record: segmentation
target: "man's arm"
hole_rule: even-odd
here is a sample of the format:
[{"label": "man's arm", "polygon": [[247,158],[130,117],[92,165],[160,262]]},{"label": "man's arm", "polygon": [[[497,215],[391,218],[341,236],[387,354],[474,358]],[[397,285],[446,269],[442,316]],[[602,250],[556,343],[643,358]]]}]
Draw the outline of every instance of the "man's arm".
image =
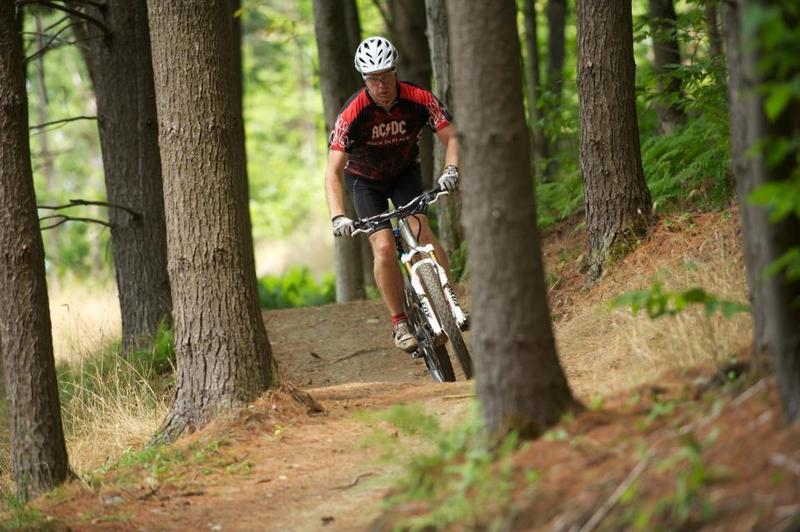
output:
[{"label": "man's arm", "polygon": [[435,133],[445,147],[445,166],[453,164],[452,165],[458,166],[458,141],[455,129],[453,124],[449,124]]},{"label": "man's arm", "polygon": [[344,203],[343,175],[345,165],[349,157],[348,153],[331,149],[333,150],[329,150],[328,159],[325,175],[325,186],[327,202],[331,218],[341,215],[346,215]]}]

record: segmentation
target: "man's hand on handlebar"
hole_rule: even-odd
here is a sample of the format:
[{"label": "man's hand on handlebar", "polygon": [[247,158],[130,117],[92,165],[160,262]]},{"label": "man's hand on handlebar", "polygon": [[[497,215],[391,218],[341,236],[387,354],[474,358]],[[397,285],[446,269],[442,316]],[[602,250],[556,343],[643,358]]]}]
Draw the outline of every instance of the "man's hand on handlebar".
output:
[{"label": "man's hand on handlebar", "polygon": [[339,215],[334,217],[332,221],[333,233],[334,237],[351,237],[356,228],[354,221],[348,217],[343,215]]},{"label": "man's hand on handlebar", "polygon": [[438,185],[441,190],[449,192],[455,191],[458,186],[459,176],[458,168],[454,165],[450,164],[444,170],[438,181]]}]

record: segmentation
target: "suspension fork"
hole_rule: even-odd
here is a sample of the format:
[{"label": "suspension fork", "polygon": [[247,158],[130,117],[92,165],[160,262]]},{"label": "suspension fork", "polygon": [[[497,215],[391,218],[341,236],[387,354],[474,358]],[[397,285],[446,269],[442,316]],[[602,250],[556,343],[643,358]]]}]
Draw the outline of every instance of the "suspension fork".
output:
[{"label": "suspension fork", "polygon": [[[423,302],[425,311],[436,335],[442,330],[435,315],[431,310],[428,299],[414,270],[420,263],[427,262],[431,263],[439,276],[439,280],[449,306],[460,328],[467,320],[466,315],[459,303],[455,293],[450,283],[446,272],[437,259],[433,246],[429,244],[424,246],[420,245],[407,220],[403,218],[398,221],[398,229],[394,229],[394,233],[400,259],[404,266],[415,290]],[[403,251],[402,242],[405,242],[409,249],[408,253]],[[423,255],[428,257],[414,261],[416,255]]]}]

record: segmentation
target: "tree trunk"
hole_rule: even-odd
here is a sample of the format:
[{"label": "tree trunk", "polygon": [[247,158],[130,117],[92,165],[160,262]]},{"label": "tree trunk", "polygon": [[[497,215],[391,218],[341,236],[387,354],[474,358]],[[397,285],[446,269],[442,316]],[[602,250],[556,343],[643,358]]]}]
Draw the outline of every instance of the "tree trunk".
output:
[{"label": "tree trunk", "polygon": [[[353,65],[354,50],[349,49],[349,37],[346,33],[345,15],[341,4],[327,0],[314,0],[315,31],[319,55],[319,65],[326,129],[331,132],[339,111],[349,97],[362,84]],[[354,238],[336,238],[335,242],[336,260],[336,282],[337,302],[342,302],[365,298],[363,266],[361,254],[361,242]],[[351,200],[346,192],[347,215],[355,219],[355,213]]]},{"label": "tree trunk", "polygon": [[658,77],[658,87],[660,99],[656,106],[656,110],[659,117],[659,127],[662,134],[672,134],[685,120],[685,114],[679,103],[682,97],[681,80],[672,73],[681,62],[680,49],[676,31],[677,21],[673,0],[649,0],[649,14],[653,41],[654,63],[654,70]]},{"label": "tree trunk", "polygon": [[[425,0],[392,0],[390,3],[393,39],[399,53],[399,62],[398,69],[400,78],[411,82],[427,89],[431,88],[432,69],[430,52],[426,35],[426,17]],[[434,166],[433,143],[433,133],[427,128],[423,128],[419,143],[419,154],[423,184],[426,189],[431,189],[434,179],[434,174],[440,171],[442,167]]]},{"label": "tree trunk", "polygon": [[28,113],[22,45],[15,15],[14,2],[1,2],[0,7],[0,155],[0,309],[0,351],[3,357],[3,373],[11,435],[11,461],[19,499],[26,500],[63,482],[70,474],[61,418],[52,342],[43,245],[38,223],[32,173],[28,132]]},{"label": "tree trunk", "polygon": [[[746,1],[727,3],[726,9],[732,10],[726,18],[731,24],[725,31],[737,33],[728,37],[729,64],[731,69],[731,118],[732,138],[744,143],[745,164],[735,164],[734,169],[743,227],[745,258],[753,299],[753,310],[755,326],[754,345],[757,354],[767,353],[771,356],[778,381],[786,419],[791,422],[800,420],[800,332],[797,326],[800,321],[800,281],[788,279],[783,272],[765,276],[765,269],[791,249],[800,248],[800,218],[793,214],[777,222],[772,221],[766,208],[749,202],[747,198],[754,189],[764,184],[785,182],[798,177],[798,156],[796,150],[777,163],[769,163],[765,151],[779,142],[790,142],[800,136],[800,101],[795,97],[778,116],[770,120],[764,112],[764,98],[757,88],[780,83],[788,83],[798,75],[797,68],[778,72],[776,67],[767,71],[761,66],[764,57],[772,53],[758,39],[742,40],[741,14],[749,7],[759,7],[764,11],[772,2]],[[798,20],[783,11],[783,21],[788,31],[797,32],[800,27]],[[772,143],[761,144],[768,138]]]},{"label": "tree trunk", "polygon": [[[356,49],[362,40],[360,20],[358,6],[356,0],[342,0],[345,17],[345,25],[348,38],[348,49],[353,56]],[[370,287],[377,288],[376,281],[374,275],[374,260],[371,246],[367,237],[362,235],[356,238],[360,245],[360,254],[362,262],[362,269],[365,288]],[[357,74],[354,78],[358,79]]]},{"label": "tree trunk", "polygon": [[231,25],[232,35],[232,48],[233,54],[234,76],[235,91],[238,96],[237,100],[241,111],[243,107],[242,99],[244,94],[243,81],[242,39],[242,28],[241,17],[239,12],[241,8],[241,0],[229,0],[229,20]]},{"label": "tree trunk", "polygon": [[529,138],[524,116],[519,43],[517,35],[515,2],[475,2],[471,0],[450,0],[448,10],[453,50],[452,59],[456,106],[461,114],[462,163],[467,175],[492,177],[488,179],[465,179],[463,185],[465,230],[470,249],[473,320],[472,342],[476,363],[477,393],[488,428],[496,437],[515,429],[525,436],[536,436],[576,405],[557,357],[546,298],[544,275],[536,219],[536,209],[530,169]]},{"label": "tree trunk", "polygon": [[[428,36],[435,91],[440,100],[450,111],[454,113],[450,65],[450,50],[448,32],[448,21],[445,0],[426,0],[426,5]],[[461,193],[457,191],[444,197],[437,203],[438,233],[442,245],[446,253],[450,256],[463,244],[463,228],[461,222]],[[443,168],[445,159],[445,147],[439,142],[434,142],[434,168]]]},{"label": "tree trunk", "polygon": [[[546,8],[546,14],[548,25],[547,75],[546,87],[548,94],[546,116],[557,116],[560,109],[563,90],[563,75],[565,55],[565,27],[567,12],[567,0],[548,0]],[[559,139],[555,138],[543,137],[543,151],[547,158],[557,153]],[[543,174],[545,179],[552,179],[558,170],[555,160],[543,159],[544,165]]]},{"label": "tree trunk", "polygon": [[600,278],[610,254],[624,251],[631,239],[644,233],[647,227],[651,204],[650,195],[643,174],[635,99],[631,4],[628,0],[577,0],[579,54],[578,63],[578,82],[580,113],[580,163],[583,176],[585,206],[590,253],[589,260],[589,282]]},{"label": "tree trunk", "polygon": [[348,48],[351,54],[355,55],[355,51],[362,39],[362,33],[357,0],[342,0],[345,17],[345,25],[348,38]]},{"label": "tree trunk", "polygon": [[525,33],[527,53],[528,95],[529,124],[532,140],[532,152],[534,156],[534,167],[538,175],[537,162],[540,167],[547,158],[547,145],[541,128],[539,124],[540,119],[539,100],[541,92],[540,59],[537,32],[537,18],[535,0],[524,0]]},{"label": "tree trunk", "polygon": [[112,34],[104,37],[98,30],[81,19],[73,16],[76,32],[85,43],[81,48],[95,89],[99,129],[108,202],[125,206],[138,214],[114,208],[108,210],[111,225],[111,245],[120,302],[124,348],[133,349],[151,343],[160,323],[170,321],[171,301],[167,264],[166,231],[154,88],[146,0],[109,0],[102,13],[96,8],[87,9],[88,14],[103,21]]},{"label": "tree trunk", "polygon": [[704,9],[704,16],[707,28],[709,43],[709,54],[714,62],[721,62],[723,57],[722,40],[719,29],[718,0],[705,0]]},{"label": "tree trunk", "polygon": [[258,304],[251,230],[246,187],[244,141],[237,107],[232,62],[232,41],[228,0],[220,0],[199,4],[188,0],[148,1],[167,222],[170,279],[174,309],[177,379],[176,398],[164,424],[161,438],[173,439],[186,429],[196,428],[219,410],[239,405],[255,398],[273,382],[271,349]]},{"label": "tree trunk", "polygon": [[767,264],[755,264],[759,257],[764,257],[764,252],[759,248],[763,243],[760,235],[756,230],[756,226],[765,226],[766,220],[752,221],[753,216],[767,217],[764,213],[751,207],[747,199],[753,185],[743,178],[751,173],[752,158],[747,155],[747,123],[746,96],[753,90],[752,81],[743,76],[741,5],[741,0],[732,0],[723,4],[723,11],[726,58],[729,72],[728,90],[731,166],[737,197],[745,258],[750,299],[753,310],[752,315],[754,323],[753,354],[757,356],[763,353],[765,343],[764,334],[765,326],[763,313],[754,310],[763,307],[763,280],[759,273]]}]

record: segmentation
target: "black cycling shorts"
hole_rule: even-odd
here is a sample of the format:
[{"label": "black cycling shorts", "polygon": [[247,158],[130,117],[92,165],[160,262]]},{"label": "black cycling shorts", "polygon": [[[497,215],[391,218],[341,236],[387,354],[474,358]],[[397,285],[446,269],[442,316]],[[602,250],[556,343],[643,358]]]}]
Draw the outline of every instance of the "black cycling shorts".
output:
[{"label": "black cycling shorts", "polygon": [[[366,218],[385,212],[390,208],[388,203],[390,199],[394,207],[402,206],[423,193],[423,187],[419,163],[414,163],[395,178],[384,180],[377,180],[351,174],[345,172],[345,183],[353,201],[358,218]],[[375,231],[385,228],[391,228],[389,221],[378,225]]]}]

